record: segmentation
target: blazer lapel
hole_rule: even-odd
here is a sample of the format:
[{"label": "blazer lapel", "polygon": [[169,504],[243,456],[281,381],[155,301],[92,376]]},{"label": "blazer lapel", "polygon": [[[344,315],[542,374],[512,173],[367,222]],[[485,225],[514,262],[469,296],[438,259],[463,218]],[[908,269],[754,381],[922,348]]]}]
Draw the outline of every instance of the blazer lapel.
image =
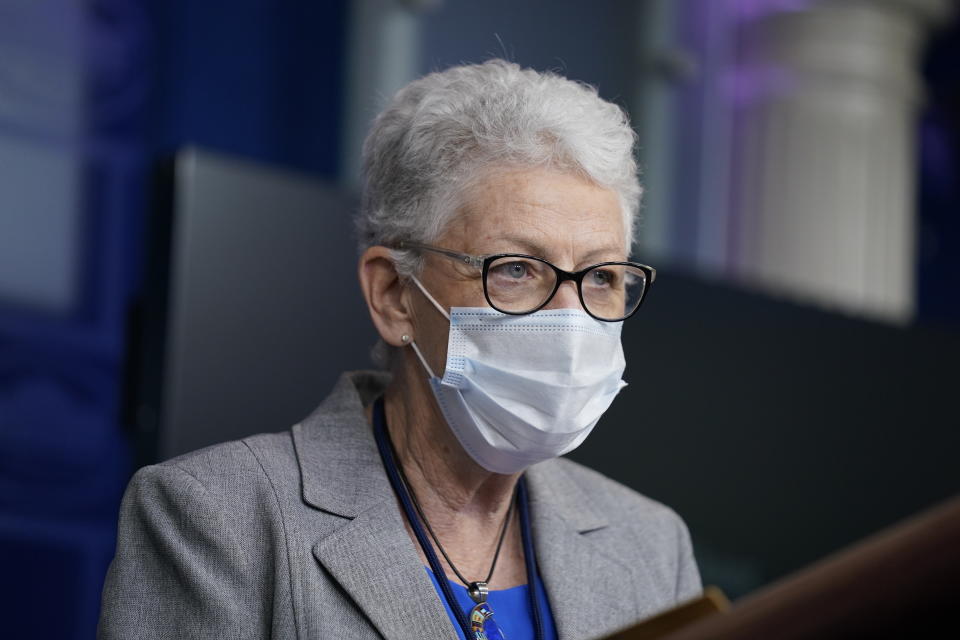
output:
[{"label": "blazer lapel", "polygon": [[404,640],[410,638],[458,638],[457,634],[409,537],[363,412],[363,404],[382,392],[386,382],[385,377],[369,374],[345,374],[330,395],[314,413],[292,430],[303,483],[303,498],[306,503],[342,518],[343,524],[314,542],[311,549],[315,558],[343,588],[382,635],[389,640]]},{"label": "blazer lapel", "polygon": [[334,533],[317,542],[313,548],[314,556],[342,586],[385,638],[389,640],[403,640],[411,638],[459,638],[410,540],[398,510],[393,501],[386,501],[365,511]]},{"label": "blazer lapel", "polygon": [[589,533],[607,526],[606,520],[591,509],[589,499],[563,469],[561,462],[551,461],[533,467],[526,472],[530,496],[531,522],[538,567],[549,597],[552,613],[560,640],[581,640],[601,638],[635,622],[640,616],[637,606],[636,590],[629,567],[590,540]]}]

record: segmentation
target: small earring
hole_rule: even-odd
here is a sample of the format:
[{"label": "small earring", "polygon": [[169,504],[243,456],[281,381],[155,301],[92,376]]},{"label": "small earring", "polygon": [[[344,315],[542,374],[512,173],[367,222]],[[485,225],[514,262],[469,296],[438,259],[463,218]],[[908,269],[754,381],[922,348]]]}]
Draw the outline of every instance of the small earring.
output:
[{"label": "small earring", "polygon": [[403,334],[400,339],[402,343],[407,344],[411,339],[409,335],[405,334]]}]

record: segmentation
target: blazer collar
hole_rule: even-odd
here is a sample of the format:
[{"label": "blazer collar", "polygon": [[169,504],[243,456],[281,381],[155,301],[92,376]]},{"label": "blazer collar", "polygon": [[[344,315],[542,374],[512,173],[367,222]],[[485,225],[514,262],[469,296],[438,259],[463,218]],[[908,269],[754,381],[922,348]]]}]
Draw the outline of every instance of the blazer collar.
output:
[{"label": "blazer collar", "polygon": [[563,522],[566,527],[579,533],[585,533],[606,527],[608,523],[607,517],[593,506],[594,502],[573,479],[565,467],[565,462],[553,460],[531,466],[525,473],[531,496],[531,509],[535,512],[539,510]]},{"label": "blazer collar", "polygon": [[601,541],[591,537],[591,533],[605,528],[609,525],[607,517],[592,506],[594,501],[571,476],[567,461],[551,460],[531,467],[526,473],[530,495],[531,524],[539,572],[547,591],[556,628],[560,640],[576,640],[605,637],[635,622],[642,615],[638,605],[638,596],[647,585],[634,584],[632,568],[605,548]]},{"label": "blazer collar", "polygon": [[[421,637],[458,637],[410,540],[362,408],[383,392],[389,379],[385,374],[357,372],[344,374],[328,398],[292,431],[303,483],[303,500],[312,506],[346,519],[343,525],[313,544],[313,555],[345,589],[386,638],[408,638],[412,629],[421,630]],[[592,506],[593,502],[571,475],[565,462],[553,460],[532,466],[526,473],[530,495],[531,519],[539,570],[548,593],[560,640],[599,637],[637,620],[638,612],[630,568],[590,539],[589,533],[608,526],[607,518]]]},{"label": "blazer collar", "polygon": [[302,480],[303,499],[309,505],[345,518],[353,518],[379,503],[393,498],[393,492],[383,468],[370,426],[366,419],[363,407],[382,394],[390,378],[386,373],[361,371],[344,373],[330,394],[305,420],[293,427],[293,437]]}]

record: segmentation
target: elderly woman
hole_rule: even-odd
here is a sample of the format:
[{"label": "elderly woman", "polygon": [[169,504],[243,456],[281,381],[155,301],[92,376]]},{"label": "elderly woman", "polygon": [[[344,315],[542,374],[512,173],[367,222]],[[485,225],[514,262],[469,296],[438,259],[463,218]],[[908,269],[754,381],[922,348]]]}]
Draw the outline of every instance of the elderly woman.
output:
[{"label": "elderly woman", "polygon": [[654,269],[628,260],[640,192],[633,155],[634,135],[623,113],[589,87],[498,60],[427,75],[401,90],[374,123],[364,149],[365,186],[358,224],[360,239],[359,280],[390,373],[346,373],[326,401],[292,430],[208,448],[137,472],[124,499],[116,554],[104,590],[100,638],[468,638],[599,638],[699,593],[700,583],[685,525],[673,511],[587,469],[559,457],[581,444],[624,385],[620,328],[638,309],[654,280]]}]

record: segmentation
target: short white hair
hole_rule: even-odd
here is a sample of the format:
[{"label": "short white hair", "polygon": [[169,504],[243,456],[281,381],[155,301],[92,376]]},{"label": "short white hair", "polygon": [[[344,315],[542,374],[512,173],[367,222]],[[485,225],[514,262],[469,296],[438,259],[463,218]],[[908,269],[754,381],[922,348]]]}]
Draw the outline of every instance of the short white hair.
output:
[{"label": "short white hair", "polygon": [[[623,108],[599,98],[596,88],[549,72],[537,72],[496,58],[481,64],[458,66],[424,76],[401,89],[373,122],[362,153],[364,183],[357,223],[360,251],[377,244],[395,248],[403,241],[430,243],[440,236],[463,203],[461,199],[475,180],[493,170],[515,168],[546,168],[578,174],[600,186],[615,191],[622,206],[628,256],[631,248],[641,192],[634,153],[636,135]],[[402,276],[418,273],[421,259],[411,251],[395,251],[393,257]]]}]

